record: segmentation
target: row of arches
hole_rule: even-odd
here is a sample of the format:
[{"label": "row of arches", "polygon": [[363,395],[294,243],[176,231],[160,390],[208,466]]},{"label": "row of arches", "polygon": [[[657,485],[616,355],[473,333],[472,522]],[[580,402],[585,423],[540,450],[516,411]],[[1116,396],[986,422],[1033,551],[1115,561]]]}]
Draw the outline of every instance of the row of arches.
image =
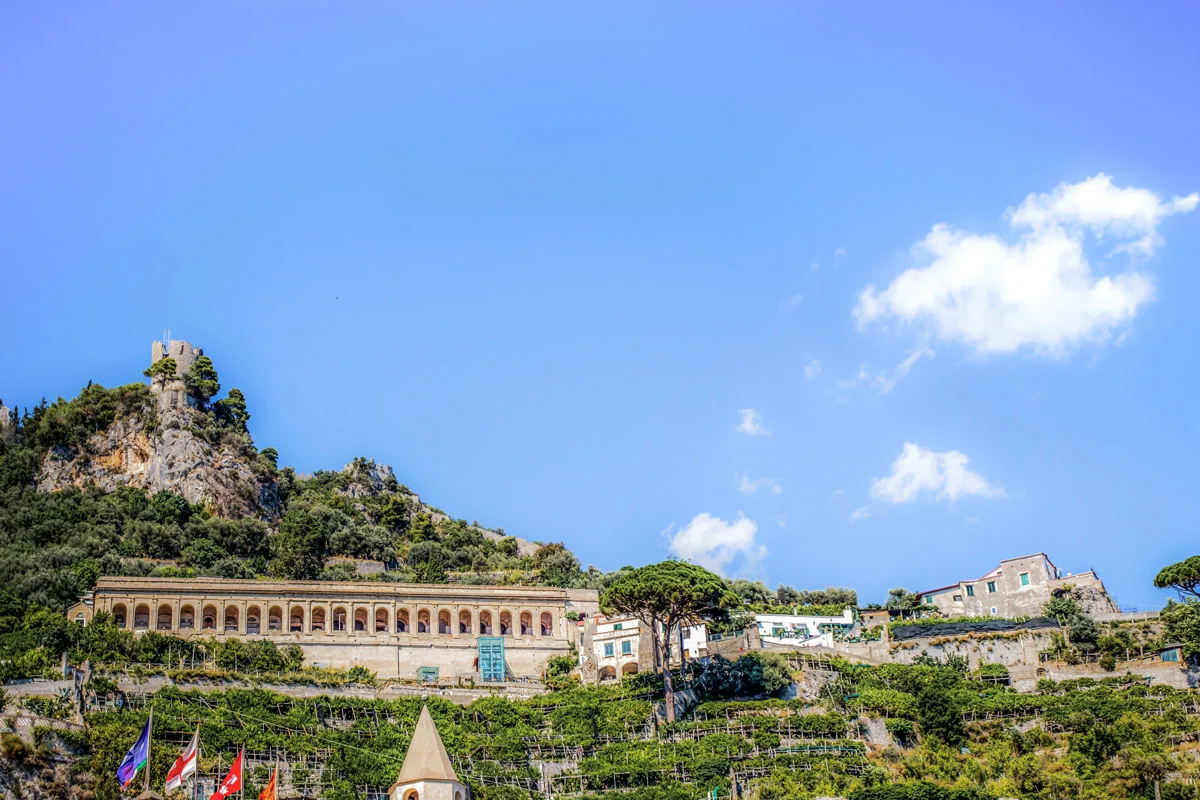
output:
[{"label": "row of arches", "polygon": [[[553,636],[554,622],[551,612],[541,612],[536,621],[532,612],[522,611],[515,616],[510,610],[501,610],[494,617],[492,611],[482,609],[476,616],[470,609],[460,609],[455,620],[450,610],[417,609],[414,620],[408,608],[377,608],[372,619],[370,609],[360,607],[334,606],[328,616],[325,607],[313,607],[309,627],[305,628],[305,608],[296,605],[287,610],[281,605],[262,606],[252,603],[245,610],[245,634],[300,633],[316,631],[384,633],[453,634],[515,636]],[[186,603],[180,606],[176,623],[173,604],[161,603],[155,608],[149,603],[133,604],[132,617],[126,603],[115,603],[111,609],[117,627],[157,631],[188,630],[242,632],[240,606],[227,605],[222,610],[213,604],[198,606]]]},{"label": "row of arches", "polygon": [[[598,673],[598,677],[601,682],[606,681],[617,679],[617,670],[612,666],[605,666],[600,668]],[[622,666],[620,671],[622,675],[637,674],[639,670],[637,662],[628,662]]]}]

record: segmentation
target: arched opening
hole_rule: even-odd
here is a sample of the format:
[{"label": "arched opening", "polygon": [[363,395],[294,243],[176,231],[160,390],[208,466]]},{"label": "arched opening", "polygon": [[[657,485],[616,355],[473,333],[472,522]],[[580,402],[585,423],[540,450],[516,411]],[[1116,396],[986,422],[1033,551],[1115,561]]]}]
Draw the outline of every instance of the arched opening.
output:
[{"label": "arched opening", "polygon": [[85,615],[81,612],[76,615],[74,619],[75,623],[82,626],[85,625],[86,620],[85,619]]},{"label": "arched opening", "polygon": [[208,605],[203,608],[202,621],[202,630],[217,630],[217,611],[214,605]]},{"label": "arched opening", "polygon": [[553,632],[553,628],[552,615],[548,612],[543,612],[540,616],[540,631],[542,636],[551,636]]},{"label": "arched opening", "polygon": [[112,615],[115,623],[118,628],[125,629],[127,622],[127,610],[125,605],[120,603],[113,606]]},{"label": "arched opening", "polygon": [[482,635],[491,635],[492,631],[492,616],[490,612],[485,610],[480,612],[479,621],[479,633]]},{"label": "arched opening", "polygon": [[621,668],[622,675],[628,675],[637,674],[639,670],[638,664],[635,662],[631,662],[624,664]]},{"label": "arched opening", "polygon": [[443,609],[438,612],[438,633],[447,635],[451,633],[451,616],[448,610]]},{"label": "arched opening", "polygon": [[225,632],[237,632],[239,629],[239,612],[237,607],[230,606],[226,608],[224,616],[224,628]]},{"label": "arched opening", "polygon": [[454,800],[463,800],[463,796],[461,791],[457,790],[454,793]]},{"label": "arched opening", "polygon": [[599,670],[598,677],[601,682],[615,680],[617,674],[615,669],[611,666],[604,666]]},{"label": "arched opening", "polygon": [[191,630],[195,628],[195,612],[193,606],[189,605],[181,606],[179,626],[180,630]]},{"label": "arched opening", "polygon": [[334,608],[333,617],[333,632],[344,632],[347,628],[347,614],[345,608],[341,607]]},{"label": "arched opening", "polygon": [[430,613],[428,609],[419,609],[417,616],[417,633],[430,633]]},{"label": "arched opening", "polygon": [[289,623],[289,632],[294,633],[302,633],[304,624],[304,609],[299,607],[293,607],[290,612]]},{"label": "arched opening", "polygon": [[366,632],[368,629],[368,609],[360,608],[355,610],[354,615],[354,632]]},{"label": "arched opening", "polygon": [[156,625],[156,630],[171,630],[172,626],[173,611],[169,604],[160,604],[157,612]]},{"label": "arched opening", "polygon": [[314,630],[319,630],[323,632],[326,630],[326,612],[324,608],[319,607],[312,610],[311,629]]},{"label": "arched opening", "polygon": [[520,635],[533,635],[533,627],[532,614],[526,611],[520,613]]},{"label": "arched opening", "polygon": [[396,631],[399,633],[407,633],[410,629],[409,609],[400,609],[396,616]]},{"label": "arched opening", "polygon": [[261,634],[261,609],[257,606],[251,606],[247,608],[246,630],[248,634]]},{"label": "arched opening", "polygon": [[405,792],[403,796],[403,800],[419,800],[419,795],[416,789],[410,789]]},{"label": "arched opening", "polygon": [[149,608],[145,605],[139,605],[135,608],[134,617],[134,630],[147,630],[149,627]]},{"label": "arched opening", "polygon": [[499,630],[500,635],[505,636],[512,635],[512,617],[510,611],[501,611],[500,615]]},{"label": "arched opening", "polygon": [[376,609],[375,630],[378,633],[387,633],[389,629],[388,620],[388,611],[385,609]]},{"label": "arched opening", "polygon": [[462,634],[471,632],[472,628],[471,611],[462,608],[459,613],[459,633]]},{"label": "arched opening", "polygon": [[268,632],[281,632],[283,625],[283,614],[282,610],[278,605],[270,608],[268,615]]}]

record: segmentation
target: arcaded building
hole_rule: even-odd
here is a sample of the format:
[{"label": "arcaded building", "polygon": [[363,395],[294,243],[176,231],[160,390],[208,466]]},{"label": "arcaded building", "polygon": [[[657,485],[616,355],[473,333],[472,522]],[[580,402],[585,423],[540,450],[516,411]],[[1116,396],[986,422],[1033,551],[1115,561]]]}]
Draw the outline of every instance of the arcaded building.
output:
[{"label": "arcaded building", "polygon": [[596,592],[545,587],[399,584],[372,582],[285,581],[108,577],[99,579],[90,603],[81,602],[68,611],[68,619],[86,622],[97,612],[111,613],[118,626],[135,632],[152,630],[182,637],[265,639],[281,645],[296,644],[303,648],[306,664],[345,668],[360,664],[384,678],[508,680],[539,676],[548,657],[567,654],[574,625],[567,620],[567,612],[592,613],[597,605]]}]

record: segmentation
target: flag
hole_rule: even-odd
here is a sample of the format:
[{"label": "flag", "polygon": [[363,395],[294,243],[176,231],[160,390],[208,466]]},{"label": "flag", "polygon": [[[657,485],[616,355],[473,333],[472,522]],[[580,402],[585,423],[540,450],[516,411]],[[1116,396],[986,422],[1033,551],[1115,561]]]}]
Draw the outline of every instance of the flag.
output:
[{"label": "flag", "polygon": [[243,752],[240,751],[229,771],[215,792],[210,796],[209,800],[223,800],[230,797],[236,796],[242,785],[243,757]]},{"label": "flag", "polygon": [[165,788],[167,792],[180,788],[184,780],[190,775],[195,775],[197,768],[197,761],[199,746],[199,727],[197,726],[196,732],[180,756],[176,760],[168,773]]},{"label": "flag", "polygon": [[149,756],[152,717],[148,719],[140,736],[124,757],[116,773],[118,781],[123,789],[131,783],[139,770],[146,766]]},{"label": "flag", "polygon": [[259,794],[259,800],[277,800],[277,786],[278,766],[276,766],[268,783]]}]

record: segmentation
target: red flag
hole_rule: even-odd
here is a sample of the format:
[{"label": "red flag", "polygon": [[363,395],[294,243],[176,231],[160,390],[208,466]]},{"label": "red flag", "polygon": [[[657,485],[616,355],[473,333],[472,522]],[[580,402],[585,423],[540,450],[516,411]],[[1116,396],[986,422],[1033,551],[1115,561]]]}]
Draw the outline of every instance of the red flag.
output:
[{"label": "red flag", "polygon": [[231,768],[217,790],[210,796],[209,800],[222,800],[235,796],[242,786],[243,752],[240,751]]},{"label": "red flag", "polygon": [[277,765],[268,783],[259,794],[259,800],[277,800],[277,782],[278,768]]},{"label": "red flag", "polygon": [[197,767],[197,760],[199,745],[199,726],[183,753],[176,760],[168,773],[165,787],[168,792],[180,788],[184,779],[195,774]]}]

